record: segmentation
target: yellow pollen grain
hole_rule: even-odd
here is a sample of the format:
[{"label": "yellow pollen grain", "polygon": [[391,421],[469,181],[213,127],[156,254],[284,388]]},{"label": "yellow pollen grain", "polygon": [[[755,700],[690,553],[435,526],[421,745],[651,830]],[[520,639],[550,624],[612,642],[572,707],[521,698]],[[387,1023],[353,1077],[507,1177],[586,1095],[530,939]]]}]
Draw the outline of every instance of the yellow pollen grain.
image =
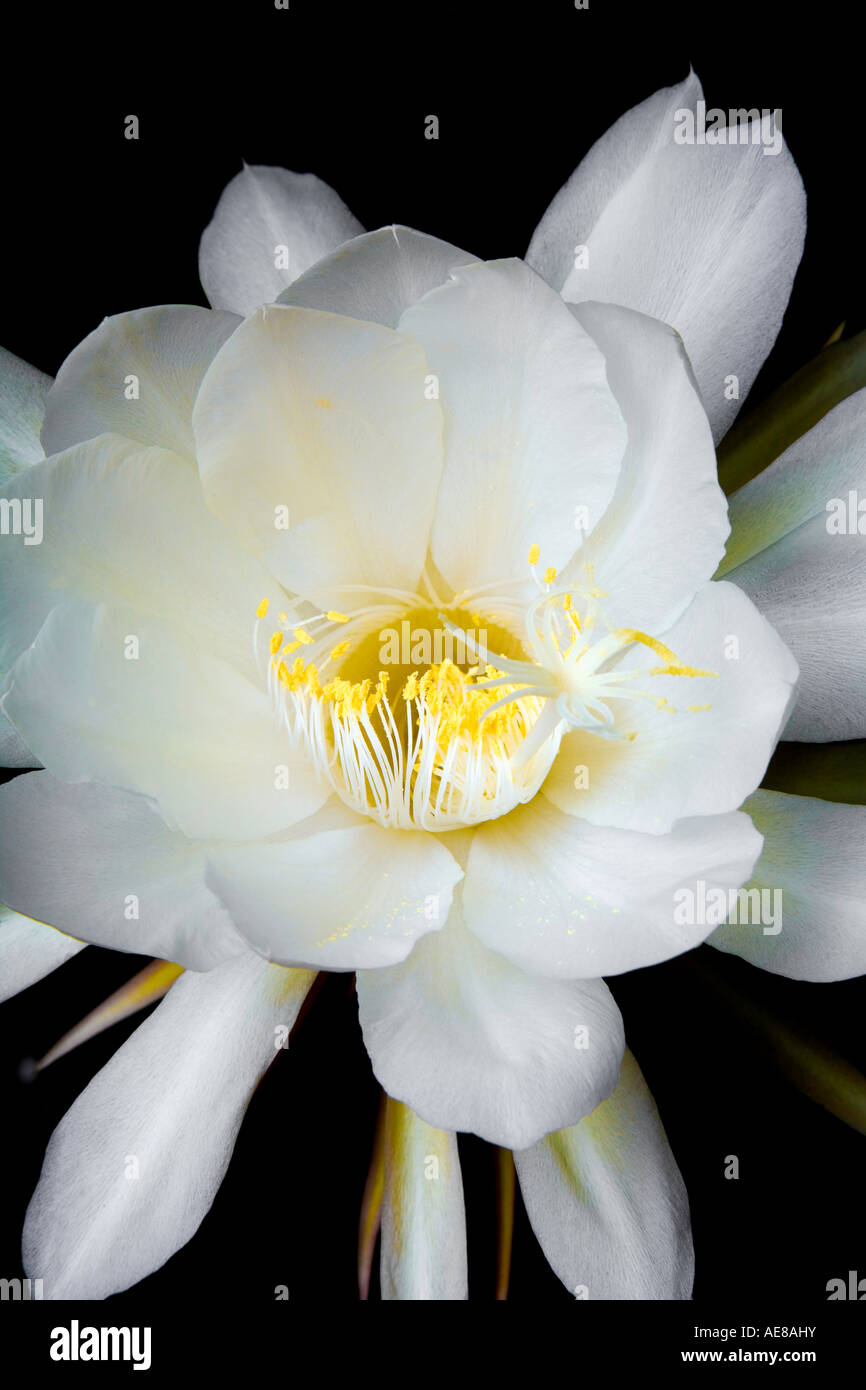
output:
[{"label": "yellow pollen grain", "polygon": [[538,564],[540,556],[540,547],[536,543],[530,546],[528,557],[528,563],[533,567]]},{"label": "yellow pollen grain", "polygon": [[259,604],[256,611],[256,615],[258,619],[264,618],[267,614],[269,607],[269,601],[267,598],[263,598]]},{"label": "yellow pollen grain", "polygon": [[650,670],[649,675],[678,675],[692,677],[719,677],[717,672],[692,667],[687,665],[669,648],[657,639],[635,629],[615,629],[616,635],[628,642],[637,642],[647,647],[663,660],[665,664]]}]

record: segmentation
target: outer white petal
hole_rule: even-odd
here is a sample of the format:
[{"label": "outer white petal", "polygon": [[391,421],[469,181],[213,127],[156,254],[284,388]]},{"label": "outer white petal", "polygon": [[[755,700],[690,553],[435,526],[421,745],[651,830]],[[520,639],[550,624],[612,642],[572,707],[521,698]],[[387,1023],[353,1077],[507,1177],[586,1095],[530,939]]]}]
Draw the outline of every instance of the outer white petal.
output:
[{"label": "outer white petal", "polygon": [[34,921],[0,904],[0,1001],[4,1001],[45,977],[81,950],[86,943],[72,938],[38,921]]},{"label": "outer white petal", "polygon": [[0,767],[9,768],[35,768],[40,766],[39,761],[28,748],[18,732],[4,715],[0,715]]},{"label": "outer white petal", "polygon": [[[703,91],[693,72],[683,83],[660,91],[625,114],[599,139],[541,218],[526,258],[570,303],[591,299],[627,305],[673,325],[683,336],[718,441],[732,422],[780,328],[803,245],[805,230],[805,197],[800,176],[785,145],[772,155],[762,143],[711,145],[674,143],[679,111],[695,109]],[[726,400],[726,377],[733,374],[739,378],[739,399]],[[588,246],[589,266],[576,269],[575,247]]]},{"label": "outer white petal", "polygon": [[[200,470],[206,497],[215,512],[290,590],[315,597],[326,606],[342,607],[346,595],[331,595],[330,585],[365,584],[414,589],[424,564],[441,466],[441,413],[438,401],[424,394],[428,368],[420,346],[407,336],[376,324],[277,304],[251,317],[237,330],[214,361],[199,391],[194,417]],[[289,530],[278,527],[278,508],[289,508]]]},{"label": "outer white petal", "polygon": [[190,840],[170,830],[143,797],[96,784],[59,783],[45,771],[17,778],[0,789],[0,894],[5,902],[56,929],[49,936],[64,942],[61,931],[95,945],[167,959],[194,970],[204,970],[248,950],[223,907],[205,886],[204,873],[210,842]]},{"label": "outer white petal", "polygon": [[761,839],[747,816],[736,813],[679,821],[668,835],[658,836],[594,826],[559,811],[541,796],[528,805],[478,828],[472,839],[463,893],[466,924],[490,949],[504,953],[513,964],[528,971],[560,978],[596,978],[650,965],[693,948],[709,935],[713,924],[678,924],[676,892],[687,888],[696,893],[699,879],[709,888],[738,888],[750,875],[761,851]]},{"label": "outer white petal", "polygon": [[[53,379],[0,346],[0,485],[44,456],[39,437],[47,393]],[[5,717],[0,714],[0,767],[33,767],[39,765],[18,733]],[[6,539],[0,552],[9,550],[12,545],[24,543]],[[25,487],[22,493],[32,499],[34,494]]]},{"label": "outer white petal", "polygon": [[47,769],[64,781],[101,781],[155,798],[166,821],[186,835],[203,838],[248,839],[269,835],[313,813],[329,795],[305,764],[292,761],[284,734],[277,728],[266,692],[165,624],[128,610],[74,602],[54,608],[32,646],[19,659],[9,673],[3,707]]},{"label": "outer white petal", "polygon": [[801,675],[798,698],[785,731],[785,738],[815,742],[866,736],[866,421],[866,388],[845,399],[765,470],[730,498],[732,536],[720,571],[745,591],[777,629],[798,659]]},{"label": "outer white petal", "polygon": [[825,982],[866,975],[866,876],[863,869],[866,846],[866,806],[833,803],[815,798],[758,790],[743,805],[764,836],[764,849],[747,889],[761,889],[762,919],[738,910],[737,917],[748,916],[749,921],[724,924],[710,936],[710,944],[787,978]]},{"label": "outer white petal", "polygon": [[83,441],[105,433],[116,433],[149,445],[157,445],[193,459],[194,441],[191,425],[192,410],[199,384],[212,358],[241,320],[236,314],[211,311],[197,306],[171,305],[143,309],[108,317],[73,350],[63,363],[47,400],[42,440],[46,453],[57,453]]},{"label": "outer white petal", "polygon": [[383,1301],[460,1301],[469,1297],[464,1200],[456,1134],[431,1128],[403,1104],[389,1099],[386,1111],[384,1177],[381,1235],[380,1280]]},{"label": "outer white petal", "polygon": [[478,258],[444,241],[402,226],[394,226],[367,233],[348,242],[311,267],[277,298],[278,303],[327,311],[396,328],[403,312],[430,291],[446,281],[452,269],[475,262]]},{"label": "outer white petal", "polygon": [[45,399],[51,384],[51,378],[0,346],[0,482],[45,456],[39,438],[45,407]]},{"label": "outer white petal", "polygon": [[[602,739],[582,731],[566,735],[542,791],[560,809],[595,824],[666,834],[680,818],[718,814],[735,810],[759,784],[789,711],[797,675],[797,664],[770,625],[734,584],[723,582],[706,584],[677,623],[660,637],[691,668],[718,672],[717,677],[649,676],[635,680],[635,686],[675,707],[658,709],[653,701],[616,701],[617,727],[635,738]],[[658,659],[643,647],[630,647],[621,668],[651,669]]]},{"label": "outer white petal", "polygon": [[693,1280],[694,1260],[687,1193],[651,1095],[631,1052],[625,1051],[620,1081],[613,1095],[577,1125],[549,1136],[527,1151],[514,1155],[523,1201],[546,1258],[565,1286],[581,1300],[690,1300]]},{"label": "outer white petal", "polygon": [[202,974],[184,973],[164,1000],[90,1083],[51,1136],[38,1186],[28,1209],[23,1238],[24,1265],[30,1276],[43,1279],[45,1299],[103,1299],[132,1285],[162,1265],[192,1237],[209,1208],[229,1164],[237,1132],[253,1090],[275,1055],[277,1029],[291,1028],[314,976],[306,972],[287,972],[248,955]]},{"label": "outer white petal", "polygon": [[527,561],[530,545],[540,545],[542,566],[562,567],[578,547],[574,508],[585,504],[592,519],[600,516],[613,494],[626,441],[625,424],[608,385],[602,353],[548,286],[519,260],[475,264],[456,270],[451,281],[433,291],[401,317],[400,328],[420,340],[438,385],[445,421],[445,466],[437,504],[432,543],[435,562],[456,591],[518,578],[531,587]]},{"label": "outer white petal", "polygon": [[196,472],[175,454],[159,448],[147,448],[114,435],[105,435],[34,466],[5,485],[4,495],[9,498],[39,497],[43,504],[43,539],[40,545],[27,545],[23,536],[8,537],[0,548],[0,587],[5,595],[0,624],[0,663],[7,668],[32,641],[56,604],[70,598],[124,604],[170,622],[254,681],[261,679],[254,657],[252,639],[257,607],[266,596],[275,610],[287,601],[278,585],[206,508]]},{"label": "outer white petal", "polygon": [[445,928],[424,937],[400,966],[357,973],[360,1021],[374,1072],[388,1094],[405,1102],[430,1125],[441,1129],[474,1132],[490,1142],[513,1148],[527,1147],[548,1132],[576,1122],[610,1094],[616,1084],[624,1044],[622,1021],[614,1001],[603,980],[563,981],[531,977],[488,949],[464,926],[459,902],[455,902]]},{"label": "outer white petal", "polygon": [[614,496],[600,520],[590,516],[591,534],[585,548],[560,577],[561,584],[585,579],[579,566],[587,559],[593,564],[598,585],[605,591],[605,616],[611,624],[657,632],[669,626],[715,572],[729,530],[726,501],[718,484],[715,452],[709,426],[680,337],[666,325],[637,312],[612,305],[589,303],[573,307],[573,313],[604,353],[608,379],[628,428],[628,442]]},{"label": "outer white petal", "polygon": [[405,959],[421,934],[437,929],[448,914],[453,886],[462,878],[462,871],[438,837],[421,832],[393,832],[351,815],[352,825],[317,832],[317,819],[302,823],[291,837],[277,842],[223,848],[211,856],[207,881],[227,907],[238,928],[255,951],[282,964],[312,966],[335,970],[389,966]]},{"label": "outer white petal", "polygon": [[299,174],[281,168],[246,164],[223,190],[212,219],[202,234],[199,251],[199,271],[203,287],[214,309],[229,309],[246,317],[263,303],[272,302],[284,288],[325,255],[364,229],[331,187],[312,174]]}]

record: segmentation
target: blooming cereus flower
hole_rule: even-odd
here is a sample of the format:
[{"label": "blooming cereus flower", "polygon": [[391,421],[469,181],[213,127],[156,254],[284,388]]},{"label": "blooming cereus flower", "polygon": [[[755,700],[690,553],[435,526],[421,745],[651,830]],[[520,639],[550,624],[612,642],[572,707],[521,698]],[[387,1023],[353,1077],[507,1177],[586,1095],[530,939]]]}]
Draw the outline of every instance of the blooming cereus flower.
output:
[{"label": "blooming cereus flower", "polygon": [[[14,468],[4,503],[23,525],[3,546],[6,756],[33,770],[2,789],[7,836],[0,869],[9,988],[29,984],[85,942],[155,956],[184,969],[165,999],[84,1092],[54,1133],[24,1231],[25,1266],[51,1297],[105,1297],[158,1267],[193,1234],[222,1178],[246,1101],[319,971],[355,971],[363,1040],[389,1101],[382,1220],[382,1291],[387,1298],[464,1298],[466,1254],[456,1132],[469,1131],[514,1152],[528,1214],[556,1273],[592,1298],[688,1298],[693,1270],[685,1191],[604,977],[664,960],[705,940],[716,923],[674,910],[684,889],[728,895],[761,875],[763,836],[780,880],[792,824],[816,843],[837,839],[851,809],[755,792],[782,729],[813,739],[849,734],[863,701],[830,715],[814,585],[784,584],[802,557],[826,592],[833,555],[812,536],[805,558],[798,547],[816,512],[810,450],[855,428],[853,397],[775,466],[787,503],[774,511],[771,470],[737,496],[729,578],[717,578],[731,528],[713,448],[737,409],[725,379],[747,390],[777,332],[803,242],[801,182],[786,150],[767,160],[757,144],[691,147],[674,142],[675,114],[701,97],[694,76],[629,112],[593,149],[543,217],[526,259],[489,262],[405,227],[365,233],[334,193],[311,176],[247,168],[229,185],[201,242],[201,276],[213,308],[161,307],[109,318],[71,354],[45,397],[40,456],[33,438],[45,382],[12,362]],[[723,927],[720,943],[785,973],[820,972],[805,887],[781,946]],[[845,927],[834,969],[856,974],[864,954]],[[37,498],[45,534],[25,533]],[[137,1156],[139,1181],[126,1181],[125,1156]],[[424,1181],[428,1157],[437,1157],[439,1182]]]}]

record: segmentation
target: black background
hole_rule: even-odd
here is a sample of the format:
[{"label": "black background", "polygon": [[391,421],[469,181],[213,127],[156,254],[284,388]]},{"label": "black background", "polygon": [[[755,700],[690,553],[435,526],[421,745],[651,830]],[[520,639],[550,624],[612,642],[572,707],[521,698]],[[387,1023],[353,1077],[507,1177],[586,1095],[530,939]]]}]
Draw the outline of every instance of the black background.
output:
[{"label": "black background", "polygon": [[[153,303],[205,303],[197,273],[197,243],[223,187],[245,161],[313,171],[334,186],[365,227],[403,221],[488,258],[522,254],[546,205],[591,144],[625,110],[695,66],[709,105],[782,107],[784,130],[810,196],[807,246],[782,334],[746,410],[815,353],[844,318],[850,332],[863,327],[859,46],[843,6],[639,5],[593,0],[585,13],[566,0],[528,5],[345,5],[259,0],[240,6],[42,9],[6,57],[16,73],[1,99],[6,245],[1,341],[49,374],[103,316]],[[653,1091],[690,1193],[697,1255],[696,1301],[732,1314],[788,1302],[820,1309],[828,1279],[866,1268],[866,1217],[862,1197],[866,1141],[785,1083],[738,1017],[685,958],[610,981],[625,1016],[628,1039]],[[306,1019],[253,1098],[226,1180],[195,1239],[142,1285],[112,1300],[132,1322],[137,1308],[227,1297],[266,1304],[281,1283],[292,1298],[336,1310],[355,1300],[355,1235],[379,1095],[361,1043],[351,977],[330,977]],[[51,1129],[138,1021],[121,1024],[25,1085],[17,1080],[20,1058],[36,1056],[145,962],[91,948],[0,1010],[0,1112],[3,1118],[0,1276],[20,1273],[19,1230]],[[711,969],[866,1069],[862,981],[812,986],[779,980],[703,947],[699,954]],[[495,1219],[492,1150],[469,1136],[460,1141],[467,1196],[471,1298],[493,1297]],[[519,1210],[511,1298],[566,1306],[571,1297],[549,1270]],[[140,140],[123,139],[124,116],[140,116]],[[440,140],[424,139],[424,117],[439,115]],[[729,1153],[740,1156],[740,1180],[722,1177]]]}]

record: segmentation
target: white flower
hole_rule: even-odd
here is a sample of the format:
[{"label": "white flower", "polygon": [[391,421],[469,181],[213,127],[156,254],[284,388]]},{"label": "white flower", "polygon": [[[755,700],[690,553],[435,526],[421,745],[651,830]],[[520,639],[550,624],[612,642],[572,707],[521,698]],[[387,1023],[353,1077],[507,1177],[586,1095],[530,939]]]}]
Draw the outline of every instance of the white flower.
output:
[{"label": "white flower", "polygon": [[[468,1130],[516,1151],[527,1208],[553,1265],[571,1288],[576,1244],[595,1297],[689,1297],[692,1267],[685,1195],[650,1098],[632,1059],[605,976],[664,960],[707,939],[715,924],[675,920],[674,893],[700,883],[729,892],[753,878],[763,839],[746,812],[792,706],[798,662],[760,610],[764,605],[804,668],[797,736],[839,737],[828,703],[836,677],[811,659],[824,619],[808,593],[781,589],[786,549],[816,514],[813,477],[780,517],[757,479],[748,564],[714,582],[730,529],[712,444],[735,413],[722,382],[733,371],[746,390],[776,335],[801,249],[805,214],[800,181],[787,151],[764,160],[759,147],[686,148],[672,144],[673,113],[701,95],[694,76],[629,112],[594,148],[543,217],[526,259],[487,262],[399,226],[364,235],[330,188],[281,170],[246,169],[230,184],[202,241],[202,277],[214,310],[167,306],[109,318],[69,356],[47,397],[39,463],[29,441],[4,496],[44,500],[43,544],[2,543],[4,712],[38,770],[2,789],[7,838],[0,862],[0,899],[60,935],[12,918],[3,933],[14,988],[36,979],[82,941],[169,959],[187,968],[164,1002],[94,1080],[55,1133],[28,1220],[24,1255],[51,1297],[102,1297],[155,1269],[192,1235],[218,1187],[249,1092],[273,1056],[273,1028],[292,1024],[316,970],[356,971],[361,1024],[375,1073],[390,1097],[405,1103],[403,1158],[440,1143],[452,1193],[426,1225],[424,1188],[417,1193],[418,1251],[398,1257],[388,1235],[394,1178],[386,1198],[384,1286],[396,1297],[458,1297],[466,1293],[462,1203],[453,1131]],[[805,910],[778,948],[723,932],[719,944],[796,974],[817,956]],[[794,807],[816,837],[852,834],[848,807]],[[758,792],[755,816],[772,799],[774,874],[785,876],[787,798]],[[622,1181],[613,1182],[604,1159],[606,1125],[626,1135]],[[424,657],[382,662],[382,642],[406,631]],[[858,396],[811,432],[860,427]],[[142,1179],[124,1183],[121,1154],[140,1155]],[[288,272],[275,269],[273,227],[290,249]],[[12,389],[38,397],[40,385],[17,366]],[[809,552],[827,590],[835,556]],[[861,930],[851,928],[854,973],[865,965]],[[574,244],[590,245],[590,269],[573,268]],[[454,659],[429,657],[448,638]]]}]

